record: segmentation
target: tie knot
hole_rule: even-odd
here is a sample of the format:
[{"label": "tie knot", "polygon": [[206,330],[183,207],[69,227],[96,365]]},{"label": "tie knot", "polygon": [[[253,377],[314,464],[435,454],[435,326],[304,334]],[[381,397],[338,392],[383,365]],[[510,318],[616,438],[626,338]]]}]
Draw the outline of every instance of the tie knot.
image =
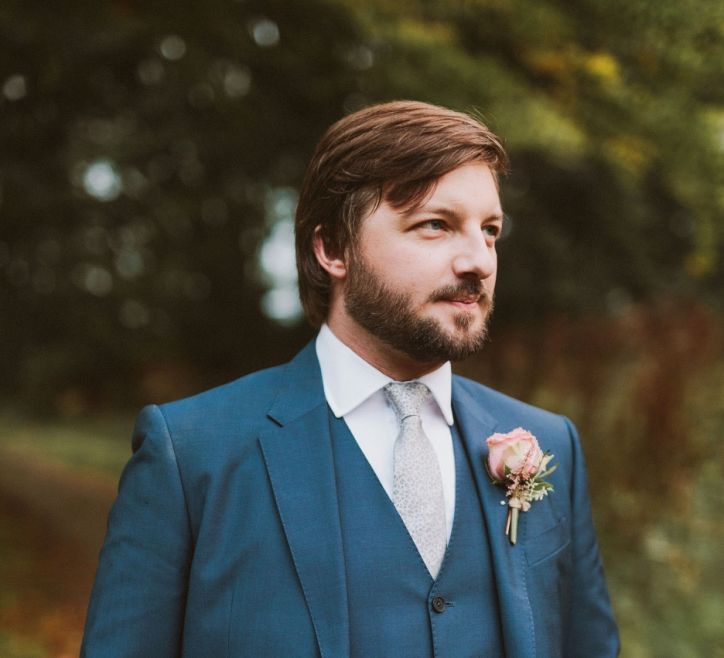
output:
[{"label": "tie knot", "polygon": [[409,416],[419,416],[422,406],[431,394],[426,385],[418,381],[413,381],[409,382],[395,382],[387,384],[383,389],[388,400],[395,410],[400,423]]}]

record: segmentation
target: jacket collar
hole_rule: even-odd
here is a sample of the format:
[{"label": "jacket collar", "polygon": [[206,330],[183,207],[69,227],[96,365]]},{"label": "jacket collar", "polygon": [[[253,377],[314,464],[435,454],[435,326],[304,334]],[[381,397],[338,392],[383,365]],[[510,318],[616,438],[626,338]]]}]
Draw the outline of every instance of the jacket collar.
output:
[{"label": "jacket collar", "polygon": [[310,411],[326,404],[322,383],[321,373],[314,346],[314,342],[310,342],[296,355],[294,359],[285,365],[282,378],[282,384],[267,413],[268,417],[280,426],[284,426]]},{"label": "jacket collar", "polygon": [[322,388],[321,375],[312,342],[284,368],[282,385],[267,414],[274,424],[260,435],[259,441],[281,521],[310,614],[322,658],[349,656],[349,621],[344,560],[328,411]]}]

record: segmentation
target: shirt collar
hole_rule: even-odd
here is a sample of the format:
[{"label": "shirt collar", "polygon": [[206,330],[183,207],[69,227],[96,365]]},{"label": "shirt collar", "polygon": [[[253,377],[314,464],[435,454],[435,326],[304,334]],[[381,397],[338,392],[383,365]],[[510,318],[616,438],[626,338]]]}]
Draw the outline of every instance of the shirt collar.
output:
[{"label": "shirt collar", "polygon": [[[336,337],[326,323],[321,328],[316,340],[316,350],[321,370],[325,396],[332,411],[337,418],[346,415],[393,380],[372,366]],[[437,369],[417,379],[429,388],[447,424],[452,426],[453,420],[451,401],[451,392],[452,378],[450,362],[446,362]]]}]

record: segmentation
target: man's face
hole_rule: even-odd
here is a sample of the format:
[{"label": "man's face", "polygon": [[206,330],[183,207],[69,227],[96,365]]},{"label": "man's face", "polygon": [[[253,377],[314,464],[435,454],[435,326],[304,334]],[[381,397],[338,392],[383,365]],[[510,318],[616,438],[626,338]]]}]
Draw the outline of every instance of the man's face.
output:
[{"label": "man's face", "polygon": [[503,215],[497,188],[489,168],[481,163],[471,163],[460,167],[440,178],[431,195],[420,206],[409,211],[397,211],[383,201],[377,209],[363,221],[355,248],[349,256],[343,294],[345,312],[349,319],[379,341],[419,363],[434,363],[463,358],[481,348],[486,336],[487,319],[491,311],[497,266],[495,244],[502,228]]}]

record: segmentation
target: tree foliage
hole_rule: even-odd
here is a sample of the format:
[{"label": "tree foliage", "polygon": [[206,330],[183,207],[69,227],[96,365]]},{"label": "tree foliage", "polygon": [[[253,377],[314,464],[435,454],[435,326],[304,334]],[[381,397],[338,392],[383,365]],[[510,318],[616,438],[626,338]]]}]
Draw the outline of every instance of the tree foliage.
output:
[{"label": "tree foliage", "polygon": [[123,402],[122,392],[151,372],[178,373],[167,364],[183,364],[205,382],[280,360],[310,334],[304,326],[280,327],[259,310],[265,285],[257,254],[277,215],[270,208],[278,191],[295,190],[314,144],[326,126],[346,112],[389,98],[414,98],[479,112],[505,139],[514,167],[502,187],[511,230],[502,244],[497,323],[502,325],[543,313],[614,310],[622,304],[673,292],[714,297],[722,288],[724,96],[724,7],[706,0],[559,1],[501,0],[366,2],[331,0],[84,1],[57,3],[8,0],[0,6],[0,97],[2,161],[0,168],[0,347],[5,389],[53,405],[64,390],[81,391],[85,400]]}]

